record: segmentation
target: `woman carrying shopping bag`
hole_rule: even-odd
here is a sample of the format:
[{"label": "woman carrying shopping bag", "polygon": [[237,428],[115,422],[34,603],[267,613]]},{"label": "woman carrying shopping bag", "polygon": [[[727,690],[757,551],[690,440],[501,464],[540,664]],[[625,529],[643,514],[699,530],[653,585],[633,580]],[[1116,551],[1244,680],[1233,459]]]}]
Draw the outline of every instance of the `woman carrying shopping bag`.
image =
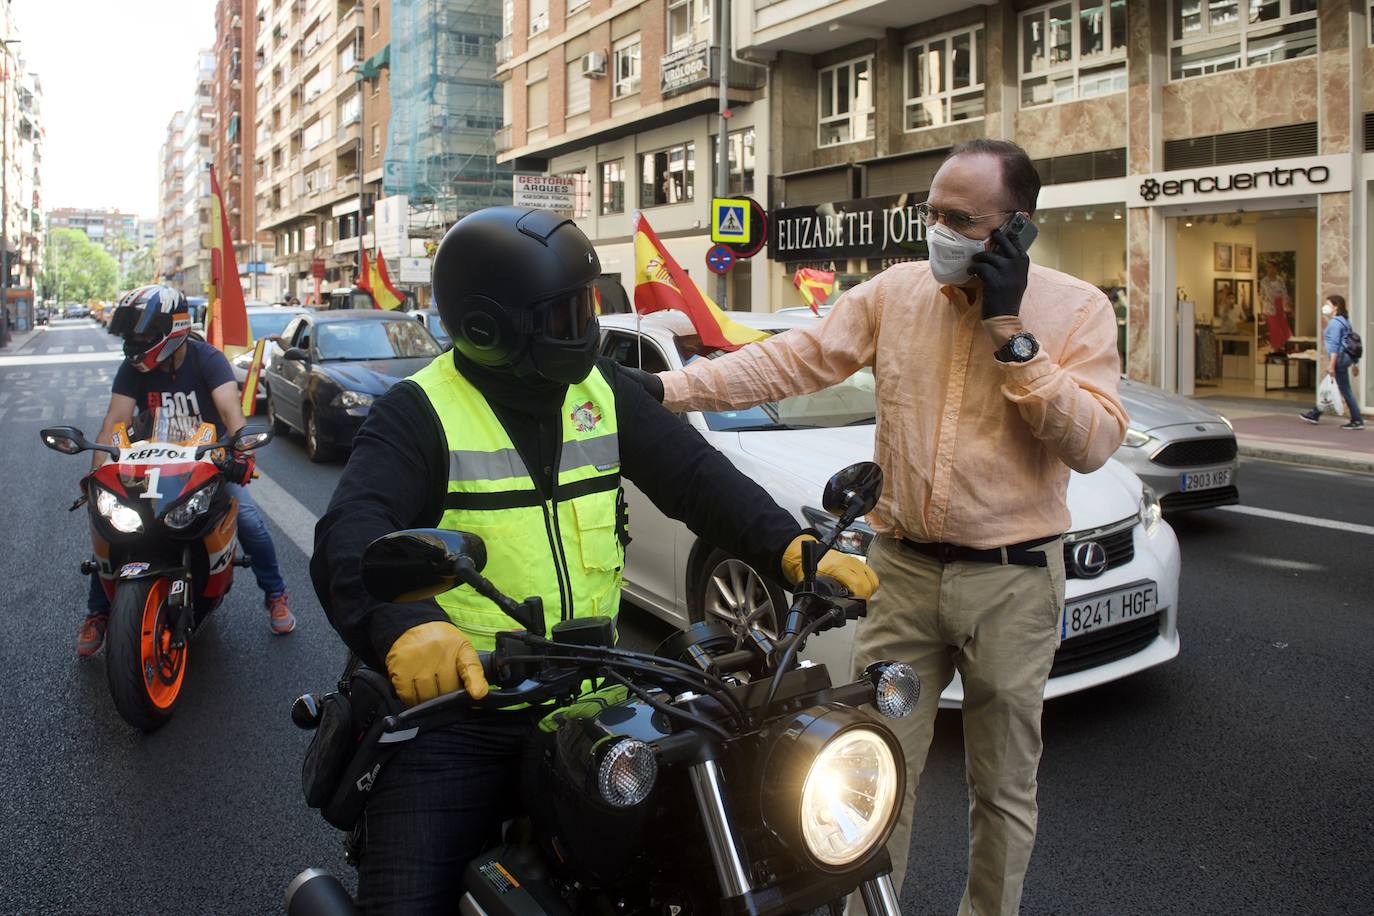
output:
[{"label": "woman carrying shopping bag", "polygon": [[[1364,428],[1364,423],[1351,386],[1350,377],[1352,371],[1358,377],[1357,356],[1352,354],[1352,339],[1353,333],[1344,296],[1333,294],[1324,301],[1322,311],[1325,327],[1323,335],[1324,347],[1328,355],[1326,375],[1322,382],[1322,386],[1330,386],[1332,379],[1347,409],[1342,412],[1336,404],[1336,413],[1348,413],[1349,421],[1340,428],[1347,430],[1360,430]],[[1322,398],[1319,390],[1318,405],[1310,410],[1301,414],[1302,418],[1313,424],[1317,424],[1322,412]]]}]

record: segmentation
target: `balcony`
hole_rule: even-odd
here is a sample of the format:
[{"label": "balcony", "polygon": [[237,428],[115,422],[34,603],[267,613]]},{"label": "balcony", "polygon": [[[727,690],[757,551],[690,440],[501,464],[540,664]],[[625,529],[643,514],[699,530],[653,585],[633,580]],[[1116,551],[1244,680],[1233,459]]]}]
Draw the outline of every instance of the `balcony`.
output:
[{"label": "balcony", "polygon": [[499,66],[510,60],[513,55],[513,45],[512,36],[506,34],[498,40],[495,47],[495,62]]},{"label": "balcony", "polygon": [[361,128],[360,121],[356,119],[340,125],[335,135],[336,147],[358,142],[361,135]]},{"label": "balcony", "polygon": [[918,5],[907,0],[850,0],[846,2],[816,3],[811,0],[753,0],[754,15],[741,17],[753,26],[735,36],[737,53],[790,51],[813,55],[866,39],[881,38],[886,29],[900,29],[935,18],[971,9],[984,9],[988,4],[982,0],[923,0]]},{"label": "balcony", "polygon": [[512,129],[510,125],[505,125],[498,129],[495,134],[495,143],[497,154],[506,152],[512,148]]}]

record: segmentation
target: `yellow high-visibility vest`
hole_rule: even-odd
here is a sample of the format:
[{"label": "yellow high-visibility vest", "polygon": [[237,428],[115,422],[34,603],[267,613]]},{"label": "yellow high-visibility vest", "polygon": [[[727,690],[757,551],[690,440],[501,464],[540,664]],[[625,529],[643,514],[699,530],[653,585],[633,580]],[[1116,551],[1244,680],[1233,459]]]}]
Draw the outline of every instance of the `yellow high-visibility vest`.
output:
[{"label": "yellow high-visibility vest", "polygon": [[[456,370],[452,352],[446,352],[410,378],[426,393],[443,428],[449,460],[449,478],[440,528],[475,533],[486,543],[487,563],[483,573],[503,593],[518,601],[534,595],[542,596],[547,630],[562,619],[597,615],[615,617],[618,611],[625,557],[618,516],[620,501],[620,454],[613,388],[596,368],[580,383],[569,386],[561,411],[562,434],[557,460],[555,492],[550,500],[539,492],[530,471],[484,396]],[[436,601],[479,651],[493,649],[495,632],[518,628],[511,618],[466,585],[439,595]]]}]

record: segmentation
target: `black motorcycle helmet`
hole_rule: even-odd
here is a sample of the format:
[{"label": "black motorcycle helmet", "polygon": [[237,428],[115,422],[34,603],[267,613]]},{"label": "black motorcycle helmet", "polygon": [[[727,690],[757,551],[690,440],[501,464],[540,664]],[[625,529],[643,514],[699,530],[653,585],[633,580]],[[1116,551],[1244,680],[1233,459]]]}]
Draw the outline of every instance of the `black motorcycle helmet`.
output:
[{"label": "black motorcycle helmet", "polygon": [[551,211],[512,207],[492,207],[467,215],[448,230],[437,251],[433,269],[433,295],[443,323],[452,333],[455,347],[463,357],[486,369],[565,384],[581,382],[593,369],[599,337],[592,282],[600,273],[600,264],[592,244],[572,220]]}]

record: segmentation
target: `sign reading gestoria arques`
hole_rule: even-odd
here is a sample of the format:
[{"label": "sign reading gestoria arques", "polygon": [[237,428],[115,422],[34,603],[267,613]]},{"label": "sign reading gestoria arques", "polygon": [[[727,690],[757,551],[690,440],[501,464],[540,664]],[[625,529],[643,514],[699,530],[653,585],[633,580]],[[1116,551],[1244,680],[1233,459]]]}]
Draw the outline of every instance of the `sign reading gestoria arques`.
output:
[{"label": "sign reading gestoria arques", "polygon": [[774,209],[769,216],[769,259],[786,262],[841,260],[851,258],[910,257],[926,258],[925,227],[916,216],[916,206],[927,197],[922,193],[849,200],[811,206]]},{"label": "sign reading gestoria arques", "polygon": [[516,174],[513,178],[513,206],[544,209],[569,213],[573,212],[576,190],[576,179],[571,176],[559,176]]}]

